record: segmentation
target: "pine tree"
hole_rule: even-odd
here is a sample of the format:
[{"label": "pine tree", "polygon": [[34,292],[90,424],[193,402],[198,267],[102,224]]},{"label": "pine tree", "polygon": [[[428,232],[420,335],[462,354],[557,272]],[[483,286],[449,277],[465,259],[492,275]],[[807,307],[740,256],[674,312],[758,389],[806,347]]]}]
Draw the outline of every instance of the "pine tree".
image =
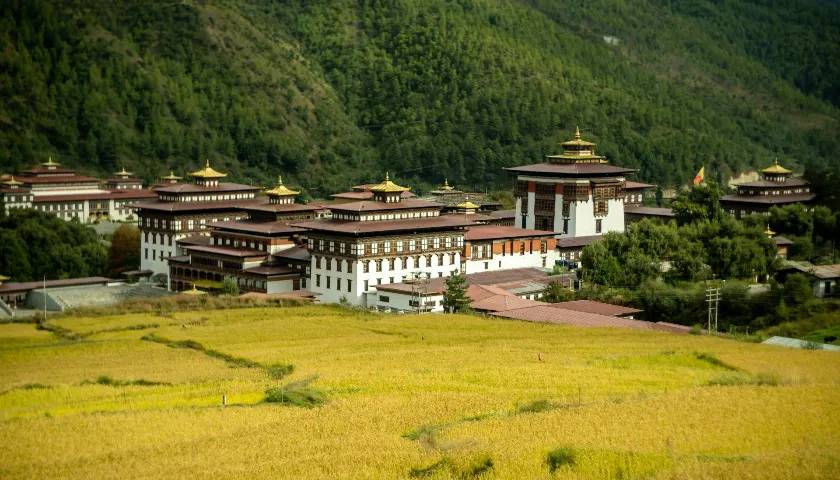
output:
[{"label": "pine tree", "polygon": [[466,290],[468,286],[465,276],[457,272],[446,279],[446,289],[444,293],[443,304],[445,311],[451,313],[462,312],[468,309],[470,299],[467,297]]}]

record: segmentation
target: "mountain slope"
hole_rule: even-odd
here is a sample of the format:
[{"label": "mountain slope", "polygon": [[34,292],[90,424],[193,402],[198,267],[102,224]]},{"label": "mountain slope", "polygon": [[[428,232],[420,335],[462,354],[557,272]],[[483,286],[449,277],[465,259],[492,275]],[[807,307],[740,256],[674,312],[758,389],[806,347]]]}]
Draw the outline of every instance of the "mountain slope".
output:
[{"label": "mountain slope", "polygon": [[208,156],[238,178],[265,182],[278,173],[290,176],[318,197],[357,181],[377,179],[387,168],[401,180],[422,188],[446,178],[478,189],[505,185],[504,166],[536,161],[553,152],[578,124],[615,163],[640,168],[639,178],[670,185],[686,182],[703,163],[717,176],[768,163],[775,155],[794,165],[827,164],[840,153],[840,112],[838,108],[840,7],[820,2],[641,1],[595,0],[586,2],[409,0],[384,2],[326,0],[273,2],[252,0],[239,2],[169,4],[157,10],[131,2],[50,6],[37,2],[15,2],[2,14],[0,63],[9,73],[0,77],[0,164],[5,170],[24,167],[49,154],[90,171],[108,171],[124,163],[149,178],[171,168],[182,172]]}]

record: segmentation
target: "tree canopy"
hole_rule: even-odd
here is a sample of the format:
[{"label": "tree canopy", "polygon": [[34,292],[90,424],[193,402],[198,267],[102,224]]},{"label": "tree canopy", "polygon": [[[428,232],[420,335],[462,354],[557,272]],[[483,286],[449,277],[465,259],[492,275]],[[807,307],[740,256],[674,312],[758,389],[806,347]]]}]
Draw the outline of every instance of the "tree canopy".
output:
[{"label": "tree canopy", "polygon": [[210,158],[234,180],[266,183],[280,171],[318,198],[358,182],[378,180],[386,168],[421,191],[444,178],[466,188],[495,189],[508,184],[502,167],[535,162],[558,150],[577,124],[613,163],[639,169],[639,179],[669,186],[688,182],[701,164],[718,177],[765,164],[775,155],[812,172],[835,171],[840,149],[840,62],[840,6],[816,0],[717,2],[624,0],[499,2],[424,0],[377,2],[341,0],[146,3],[136,2],[9,0],[0,13],[2,81],[0,85],[0,163],[6,171],[28,167],[49,155],[90,174],[111,172],[123,165],[149,180],[172,169],[182,172]]},{"label": "tree canopy", "polygon": [[0,273],[10,277],[15,281],[30,281],[43,279],[60,279],[103,275],[107,268],[107,250],[93,230],[75,221],[66,221],[49,214],[27,209],[12,209],[9,214],[0,217]]}]

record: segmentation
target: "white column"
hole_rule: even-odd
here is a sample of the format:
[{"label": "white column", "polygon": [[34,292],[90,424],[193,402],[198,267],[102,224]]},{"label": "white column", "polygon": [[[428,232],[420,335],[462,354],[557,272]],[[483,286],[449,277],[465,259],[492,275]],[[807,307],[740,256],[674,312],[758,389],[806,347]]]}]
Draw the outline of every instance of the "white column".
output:
[{"label": "white column", "polygon": [[533,229],[535,225],[535,211],[534,213],[535,205],[535,192],[530,192],[529,190],[527,199],[528,213],[527,215],[525,228]]},{"label": "white column", "polygon": [[516,197],[515,218],[514,225],[519,228],[526,228],[523,224],[522,217],[522,197]]},{"label": "white column", "polygon": [[554,209],[554,227],[553,229],[555,233],[563,234],[563,214],[562,210],[563,204],[563,194],[555,194]]}]

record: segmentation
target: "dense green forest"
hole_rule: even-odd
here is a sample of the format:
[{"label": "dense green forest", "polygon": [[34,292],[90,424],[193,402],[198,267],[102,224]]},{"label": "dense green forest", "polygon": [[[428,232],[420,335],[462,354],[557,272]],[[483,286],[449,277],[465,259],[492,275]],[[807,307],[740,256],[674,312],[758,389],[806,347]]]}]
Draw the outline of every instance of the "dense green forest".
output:
[{"label": "dense green forest", "polygon": [[840,144],[840,5],[816,0],[631,0],[549,1],[418,0],[390,1],[340,0],[173,2],[8,0],[0,14],[0,171],[19,170],[50,156],[89,173],[107,173],[124,165],[149,180],[171,169],[182,174],[208,157],[235,180],[266,183],[280,173],[307,189],[309,195],[321,196],[359,181],[377,180],[387,168],[400,181],[422,189],[445,178],[469,188],[490,189],[506,185],[505,166],[534,162],[557,150],[577,124],[614,163],[640,169],[638,178],[670,186],[688,182],[701,164],[720,181],[734,172],[768,164],[774,156],[802,171],[836,166]]}]

